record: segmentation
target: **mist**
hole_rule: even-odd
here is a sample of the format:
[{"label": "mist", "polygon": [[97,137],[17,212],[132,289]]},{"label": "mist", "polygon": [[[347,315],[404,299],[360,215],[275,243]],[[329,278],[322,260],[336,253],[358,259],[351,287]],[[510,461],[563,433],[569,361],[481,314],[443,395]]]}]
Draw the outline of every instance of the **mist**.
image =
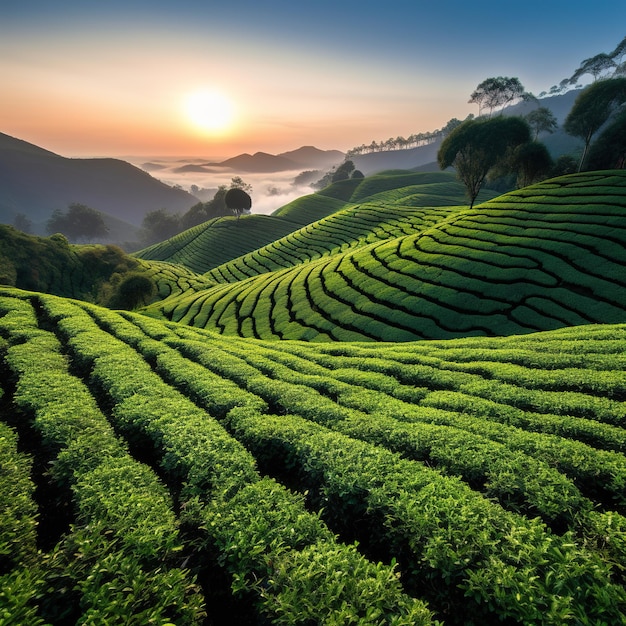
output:
[{"label": "mist", "polygon": [[[170,186],[178,186],[195,195],[202,203],[211,200],[220,185],[230,186],[233,177],[241,177],[244,182],[252,186],[252,214],[269,215],[286,204],[299,197],[315,192],[309,185],[297,185],[293,182],[303,170],[294,170],[266,173],[239,172],[231,168],[207,165],[207,159],[155,158],[134,158],[133,164],[148,172],[152,176]],[[324,171],[319,171],[319,175],[312,179],[317,180],[323,176]],[[192,190],[192,186],[196,186],[199,190]]]}]

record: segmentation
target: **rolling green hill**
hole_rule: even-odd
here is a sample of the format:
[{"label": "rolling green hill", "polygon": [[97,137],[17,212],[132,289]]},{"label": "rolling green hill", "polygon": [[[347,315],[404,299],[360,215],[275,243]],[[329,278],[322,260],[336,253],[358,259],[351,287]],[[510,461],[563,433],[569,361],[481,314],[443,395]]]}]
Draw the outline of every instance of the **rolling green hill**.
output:
[{"label": "rolling green hill", "polygon": [[[448,175],[391,173],[359,181],[344,181],[287,206],[269,220],[224,220],[229,247],[220,252],[223,260],[203,275],[188,268],[190,263],[215,263],[218,254],[197,244],[220,223],[210,223],[163,244],[163,252],[178,245],[181,263],[133,258],[110,246],[71,246],[61,237],[29,237],[7,226],[0,229],[0,317],[0,624],[149,624],[199,626],[323,624],[373,626],[613,625],[626,623],[626,171],[608,171],[566,176],[484,201],[471,210],[452,202],[460,188]],[[133,313],[95,305],[123,292],[124,277],[148,279],[154,303]],[[250,250],[256,227],[291,224],[282,236]]]},{"label": "rolling green hill", "polygon": [[68,623],[293,624],[428,625],[439,619],[450,625],[538,624],[621,624],[626,618],[626,498],[625,325],[590,325],[506,338],[468,338],[446,341],[323,344],[239,339],[40,293],[0,289],[0,545],[0,614],[20,624]]},{"label": "rolling green hill", "polygon": [[[350,179],[333,184],[318,193],[306,195],[291,202],[277,210],[272,216],[256,215],[243,216],[238,220],[231,217],[218,218],[197,226],[171,238],[135,253],[139,259],[166,261],[182,265],[198,273],[204,273],[263,247],[288,234],[338,212],[364,202],[394,206],[418,207],[456,205],[464,202],[464,189],[450,173],[415,173],[401,171],[384,173],[365,179]],[[484,191],[480,198],[485,199],[495,196],[495,192]]]},{"label": "rolling green hill", "polygon": [[613,323],[626,321],[626,282],[623,275],[626,262],[626,173],[617,171],[578,174],[549,181],[489,200],[471,210],[456,208],[407,208],[394,202],[401,202],[396,189],[378,193],[379,204],[354,205],[259,250],[209,272],[206,277],[225,284],[154,304],[147,312],[174,321],[237,336],[270,339],[406,341],[480,335],[512,335],[589,323]]}]

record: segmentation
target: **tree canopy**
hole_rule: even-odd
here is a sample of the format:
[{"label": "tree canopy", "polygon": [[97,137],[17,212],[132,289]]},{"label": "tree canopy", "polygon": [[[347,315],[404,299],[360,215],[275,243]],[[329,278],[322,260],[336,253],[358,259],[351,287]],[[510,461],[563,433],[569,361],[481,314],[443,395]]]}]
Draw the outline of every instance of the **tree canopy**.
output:
[{"label": "tree canopy", "polygon": [[604,169],[624,169],[626,166],[626,110],[623,110],[614,117],[611,122],[590,147],[588,154],[588,167],[595,170]]},{"label": "tree canopy", "polygon": [[243,211],[250,210],[252,204],[252,200],[249,194],[239,187],[233,187],[227,191],[225,195],[225,202],[227,207],[236,215],[238,220]]},{"label": "tree canopy", "polygon": [[564,129],[569,134],[581,138],[585,145],[579,163],[578,170],[581,171],[584,165],[588,149],[594,134],[605,124],[620,105],[626,102],[626,78],[620,77],[598,81],[585,88],[578,96],[564,123]]},{"label": "tree canopy", "polygon": [[513,104],[521,100],[535,99],[533,95],[525,91],[525,89],[517,77],[496,77],[489,78],[480,83],[470,97],[469,103],[478,104],[479,108],[479,115],[482,114],[483,109],[488,109],[490,118],[495,109],[502,108]]},{"label": "tree canopy", "polygon": [[556,117],[550,109],[546,107],[539,107],[526,115],[525,118],[534,132],[534,139],[536,140],[541,132],[553,133],[557,129],[558,125]]},{"label": "tree canopy", "polygon": [[47,234],[51,234],[59,232],[65,235],[70,241],[92,241],[98,238],[103,238],[107,236],[108,231],[102,214],[96,210],[80,203],[70,203],[66,212],[57,209],[52,214],[46,225]]},{"label": "tree canopy", "polygon": [[468,120],[454,129],[443,141],[437,155],[439,167],[443,169],[452,166],[456,169],[457,175],[466,188],[470,201],[471,208],[490,171],[501,161],[505,159],[509,150],[530,140],[530,128],[527,122],[518,117],[498,117],[491,119]]}]

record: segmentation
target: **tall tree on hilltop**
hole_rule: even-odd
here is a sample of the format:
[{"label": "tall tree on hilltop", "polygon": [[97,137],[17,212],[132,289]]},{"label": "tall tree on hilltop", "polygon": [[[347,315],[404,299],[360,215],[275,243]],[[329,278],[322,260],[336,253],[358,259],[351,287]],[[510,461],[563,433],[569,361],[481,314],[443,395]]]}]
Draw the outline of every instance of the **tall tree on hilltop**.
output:
[{"label": "tall tree on hilltop", "polygon": [[505,160],[510,150],[530,140],[530,126],[520,117],[498,117],[493,119],[468,120],[455,128],[443,141],[437,155],[439,165],[442,170],[453,165],[459,178],[466,187],[471,209],[489,173],[498,163]]},{"label": "tall tree on hilltop", "polygon": [[584,142],[584,148],[579,162],[578,171],[582,171],[589,146],[594,135],[617,109],[621,105],[626,101],[626,78],[620,77],[595,82],[583,90],[578,96],[564,123],[564,129],[569,134],[581,138]]},{"label": "tall tree on hilltop", "polygon": [[601,53],[590,58],[583,60],[579,68],[575,71],[570,80],[571,84],[576,84],[581,77],[587,74],[592,74],[594,81],[597,81],[603,73],[616,67],[616,63],[611,56],[605,53]]},{"label": "tall tree on hilltop", "polygon": [[244,211],[249,211],[252,205],[252,200],[249,194],[239,187],[233,187],[227,191],[225,195],[225,201],[226,205],[236,216],[238,220]]},{"label": "tall tree on hilltop", "polygon": [[502,108],[513,104],[521,100],[531,100],[535,97],[525,90],[518,78],[512,77],[496,77],[494,78],[489,78],[480,83],[470,97],[469,103],[478,104],[479,108],[479,115],[482,115],[483,109],[488,109],[490,118],[495,109]]}]

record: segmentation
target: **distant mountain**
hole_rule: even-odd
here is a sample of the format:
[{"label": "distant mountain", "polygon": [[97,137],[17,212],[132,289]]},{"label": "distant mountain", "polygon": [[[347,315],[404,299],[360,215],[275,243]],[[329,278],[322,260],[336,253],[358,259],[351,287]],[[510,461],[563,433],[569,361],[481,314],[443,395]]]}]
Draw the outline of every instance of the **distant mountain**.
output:
[{"label": "distant mountain", "polygon": [[301,167],[305,169],[311,168],[318,169],[329,168],[340,163],[344,160],[345,156],[343,152],[336,150],[321,150],[312,146],[304,146],[296,150],[280,153],[278,156],[289,160],[296,163]]},{"label": "distant mountain", "polygon": [[257,152],[253,155],[245,153],[218,163],[208,164],[206,165],[217,165],[239,171],[253,173],[267,173],[294,170],[329,168],[342,162],[345,156],[342,152],[335,150],[324,151],[311,146],[305,146],[296,150],[275,155],[263,152]]},{"label": "distant mountain", "polygon": [[22,140],[0,133],[0,222],[12,224],[16,214],[23,214],[36,224],[44,223],[55,209],[66,210],[70,203],[81,203],[106,214],[134,225],[140,225],[145,214],[150,211],[165,208],[173,212],[186,211],[197,202],[197,198],[182,190],[171,187],[156,179],[144,171],[122,160],[109,158],[87,159],[74,159],[66,158]]},{"label": "distant mountain", "polygon": [[263,152],[257,152],[253,155],[245,153],[218,163],[217,165],[231,168],[231,169],[243,172],[266,173],[293,170],[300,168],[295,162],[285,158]]}]

